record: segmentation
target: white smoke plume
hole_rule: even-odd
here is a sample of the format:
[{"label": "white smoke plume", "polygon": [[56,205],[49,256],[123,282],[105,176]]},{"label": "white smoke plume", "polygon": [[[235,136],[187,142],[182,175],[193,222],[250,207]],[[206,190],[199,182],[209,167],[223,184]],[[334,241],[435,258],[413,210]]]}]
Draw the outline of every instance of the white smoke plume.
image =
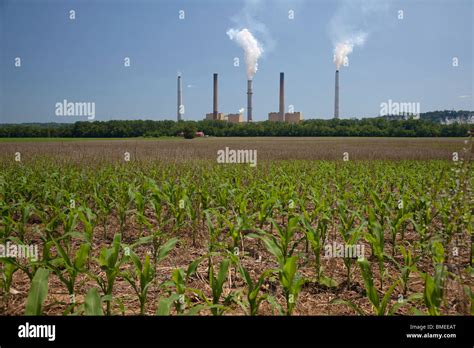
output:
[{"label": "white smoke plume", "polygon": [[388,10],[390,6],[390,0],[340,0],[335,14],[329,24],[329,31],[334,47],[334,54],[333,61],[337,69],[343,66],[348,59],[348,55],[352,52],[355,47],[360,47],[364,45],[368,36],[369,32],[373,31],[376,26],[383,21],[384,15]]},{"label": "white smoke plume", "polygon": [[334,56],[333,61],[335,64],[338,71],[347,59],[348,61],[348,56],[353,50],[355,46],[362,46],[365,42],[367,34],[362,32],[355,36],[347,39],[341,42],[336,43],[334,50]]},{"label": "white smoke plume", "polygon": [[248,29],[245,28],[241,30],[234,29],[230,29],[226,32],[230,39],[234,41],[244,50],[247,75],[248,80],[252,80],[255,74],[258,69],[258,60],[261,56],[263,52],[263,49],[260,44],[257,40]]}]

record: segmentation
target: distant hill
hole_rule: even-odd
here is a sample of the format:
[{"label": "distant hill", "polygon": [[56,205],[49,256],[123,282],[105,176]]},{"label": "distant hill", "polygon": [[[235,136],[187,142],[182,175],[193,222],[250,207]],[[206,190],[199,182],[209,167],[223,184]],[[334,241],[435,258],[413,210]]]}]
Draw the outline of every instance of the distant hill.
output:
[{"label": "distant hill", "polygon": [[[458,111],[450,110],[445,110],[443,111],[433,111],[420,114],[420,118],[423,120],[446,125],[455,124],[474,124],[474,111],[466,111],[462,110]],[[381,118],[392,120],[403,120],[408,118],[404,115],[389,115],[387,116],[381,116]]]}]

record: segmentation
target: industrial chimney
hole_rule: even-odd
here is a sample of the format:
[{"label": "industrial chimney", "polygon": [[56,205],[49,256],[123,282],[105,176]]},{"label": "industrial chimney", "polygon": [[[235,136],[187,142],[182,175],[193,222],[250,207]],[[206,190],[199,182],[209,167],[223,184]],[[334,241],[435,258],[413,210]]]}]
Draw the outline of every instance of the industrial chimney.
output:
[{"label": "industrial chimney", "polygon": [[247,93],[248,97],[247,104],[247,120],[248,122],[252,122],[252,84],[252,80],[248,80],[248,89]]},{"label": "industrial chimney", "polygon": [[335,77],[335,98],[334,113],[334,117],[335,119],[339,119],[339,70],[336,70]]},{"label": "industrial chimney", "polygon": [[177,121],[181,121],[182,119],[181,109],[182,107],[182,90],[181,77],[182,76],[178,75],[177,86]]},{"label": "industrial chimney", "polygon": [[284,119],[285,108],[284,97],[284,72],[280,72],[280,86],[279,105],[279,112],[281,118]]},{"label": "industrial chimney", "polygon": [[218,75],[219,74],[215,73],[213,75],[213,119],[216,120],[217,120],[218,116]]}]

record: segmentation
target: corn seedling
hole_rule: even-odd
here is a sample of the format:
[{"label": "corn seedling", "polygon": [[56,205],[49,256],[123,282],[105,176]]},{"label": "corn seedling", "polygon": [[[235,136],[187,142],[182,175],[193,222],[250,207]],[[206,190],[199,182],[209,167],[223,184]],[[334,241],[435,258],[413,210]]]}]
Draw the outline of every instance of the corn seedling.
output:
[{"label": "corn seedling", "polygon": [[[343,202],[339,202],[338,208],[339,212],[338,216],[339,218],[340,228],[339,230],[345,245],[349,247],[349,250],[352,250],[352,247],[355,246],[359,239],[361,234],[361,230],[365,227],[365,222],[357,227],[355,227],[356,218],[358,218],[358,214],[354,212],[348,210]],[[347,271],[346,275],[346,281],[347,289],[350,289],[351,283],[351,270],[353,262],[357,255],[344,255],[343,260]],[[360,256],[364,257],[363,255]]]},{"label": "corn seedling", "polygon": [[286,303],[287,304],[286,315],[291,315],[296,305],[297,299],[303,285],[304,285],[305,281],[298,273],[297,270],[298,266],[297,265],[298,258],[295,256],[291,256],[286,259],[284,265],[278,270],[280,282],[284,291]]},{"label": "corn seedling", "polygon": [[79,274],[86,272],[86,264],[90,254],[91,248],[91,244],[88,242],[81,244],[74,256],[71,251],[64,247],[64,243],[69,243],[68,235],[65,235],[59,239],[52,238],[51,242],[46,244],[45,248],[49,253],[49,248],[54,245],[59,257],[53,258],[48,257],[46,263],[47,267],[53,271],[54,273],[66,287],[71,301],[69,310],[73,312],[75,305],[75,291],[74,291],[76,279]]},{"label": "corn seedling", "polygon": [[125,258],[120,255],[121,239],[121,234],[115,234],[112,244],[110,248],[102,248],[97,261],[100,267],[105,273],[105,279],[99,276],[92,274],[91,276],[95,279],[105,296],[106,296],[107,304],[106,314],[111,316],[111,304],[113,288],[116,279],[120,272],[120,268],[125,261]]},{"label": "corn seedling", "polygon": [[242,264],[238,258],[234,256],[232,259],[237,266],[238,270],[242,277],[247,287],[246,292],[246,296],[248,312],[249,315],[253,316],[257,315],[260,306],[262,302],[268,298],[268,294],[259,294],[264,283],[268,276],[273,273],[273,270],[266,270],[260,275],[256,281],[253,280],[248,271]]},{"label": "corn seedling", "polygon": [[[382,297],[379,296],[377,289],[374,284],[372,272],[370,268],[370,265],[366,259],[360,259],[358,262],[361,271],[365,286],[366,294],[375,315],[381,316],[389,314],[390,315],[396,312],[405,302],[398,302],[390,308],[389,303],[392,294],[399,282],[398,280],[394,282]],[[337,304],[345,304],[351,308],[360,315],[367,315],[361,308],[351,301],[337,299],[331,302]]]},{"label": "corn seedling", "polygon": [[447,275],[447,270],[444,264],[444,249],[441,242],[437,241],[434,241],[431,246],[434,266],[434,275],[432,276],[427,273],[421,273],[425,283],[423,298],[426,306],[430,315],[440,315],[440,309],[444,295],[444,285]]},{"label": "corn seedling", "polygon": [[368,228],[368,233],[365,234],[365,239],[370,243],[373,255],[377,258],[379,267],[380,279],[380,290],[382,290],[384,274],[385,269],[384,266],[384,252],[385,238],[383,228],[380,224],[376,219],[373,209],[369,206],[368,213],[369,217]]},{"label": "corn seedling", "polygon": [[319,219],[316,227],[311,226],[310,222],[307,216],[302,215],[301,219],[305,231],[306,239],[313,252],[315,259],[315,265],[316,281],[320,283],[329,287],[337,285],[334,280],[322,274],[321,263],[321,252],[323,245],[324,241],[326,240],[328,225],[330,221],[329,217],[324,214]]}]

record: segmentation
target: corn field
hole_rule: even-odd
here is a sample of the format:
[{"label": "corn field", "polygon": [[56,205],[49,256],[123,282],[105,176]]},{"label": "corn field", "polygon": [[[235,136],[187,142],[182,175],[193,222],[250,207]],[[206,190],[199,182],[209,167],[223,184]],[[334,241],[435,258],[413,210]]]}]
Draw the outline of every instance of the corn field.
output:
[{"label": "corn field", "polygon": [[[6,251],[9,246],[36,246],[39,257],[17,257],[5,254],[0,260],[0,313],[7,315],[396,315],[473,315],[473,201],[472,197],[473,169],[466,156],[457,160],[344,161],[340,160],[302,160],[260,161],[255,168],[245,165],[218,164],[211,160],[147,160],[117,161],[69,160],[65,157],[41,156],[20,163],[5,157],[0,162],[0,243]],[[347,255],[356,245],[360,253]]]}]

